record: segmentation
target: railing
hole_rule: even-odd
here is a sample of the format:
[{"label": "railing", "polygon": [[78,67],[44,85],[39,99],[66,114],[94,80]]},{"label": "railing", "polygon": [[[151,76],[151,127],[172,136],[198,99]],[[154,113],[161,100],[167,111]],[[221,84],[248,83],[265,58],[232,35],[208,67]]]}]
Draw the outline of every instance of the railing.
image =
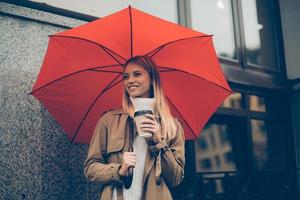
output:
[{"label": "railing", "polygon": [[196,199],[203,200],[296,200],[300,199],[299,196],[300,188],[297,184],[297,179],[295,176],[300,173],[300,169],[292,170],[279,170],[257,171],[234,171],[212,172],[190,174],[186,174],[183,183],[172,191],[175,200],[192,200]]}]

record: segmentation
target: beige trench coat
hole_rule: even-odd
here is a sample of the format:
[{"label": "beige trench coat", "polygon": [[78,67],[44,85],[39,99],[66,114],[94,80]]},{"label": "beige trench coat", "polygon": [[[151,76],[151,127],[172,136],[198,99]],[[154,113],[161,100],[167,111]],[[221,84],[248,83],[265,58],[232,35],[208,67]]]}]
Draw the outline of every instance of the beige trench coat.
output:
[{"label": "beige trench coat", "polygon": [[[117,186],[117,200],[123,200],[123,183],[119,175],[118,171],[122,161],[122,153],[129,150],[129,115],[120,109],[121,110],[110,111],[104,114],[97,123],[90,144],[87,157],[84,163],[84,173],[87,179],[91,181],[96,181],[102,183],[103,187],[100,198],[102,200],[107,200],[112,199],[112,195],[114,186]],[[176,119],[177,132],[176,136],[170,140],[164,139],[157,145],[153,146],[149,146],[146,156],[143,180],[144,185],[142,193],[142,199],[148,200],[161,199],[165,200],[172,199],[169,188],[177,185],[184,179],[184,166],[185,162],[184,151],[184,134],[183,129],[179,121]]]}]

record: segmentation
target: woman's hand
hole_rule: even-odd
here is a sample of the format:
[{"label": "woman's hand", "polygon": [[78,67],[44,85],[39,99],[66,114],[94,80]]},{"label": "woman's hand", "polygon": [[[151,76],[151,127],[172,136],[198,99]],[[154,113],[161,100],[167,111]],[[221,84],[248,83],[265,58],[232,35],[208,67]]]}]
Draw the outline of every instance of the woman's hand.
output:
[{"label": "woman's hand", "polygon": [[149,114],[145,114],[145,117],[148,119],[142,122],[140,127],[142,131],[148,132],[152,133],[152,137],[148,138],[146,138],[147,143],[153,143],[157,144],[161,142],[161,128],[159,124],[156,120],[154,116],[155,115]]},{"label": "woman's hand", "polygon": [[120,176],[124,176],[127,175],[128,168],[131,167],[129,166],[135,167],[136,163],[136,153],[132,152],[124,152],[123,156],[123,160],[120,168],[119,171]]}]

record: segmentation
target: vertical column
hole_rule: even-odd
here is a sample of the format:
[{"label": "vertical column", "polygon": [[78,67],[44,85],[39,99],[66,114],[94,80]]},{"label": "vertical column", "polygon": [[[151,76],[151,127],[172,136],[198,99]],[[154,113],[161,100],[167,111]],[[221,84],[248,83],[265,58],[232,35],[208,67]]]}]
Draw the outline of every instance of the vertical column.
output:
[{"label": "vertical column", "polygon": [[[299,58],[300,42],[300,37],[299,39],[300,31],[299,21],[300,19],[300,1],[296,0],[280,0],[279,2],[280,6],[281,18],[284,45],[286,66],[287,74],[289,80],[291,80],[292,86],[291,106],[294,137],[294,142],[296,157],[296,167],[300,169],[300,62]],[[298,170],[298,189],[300,186],[300,173]]]}]

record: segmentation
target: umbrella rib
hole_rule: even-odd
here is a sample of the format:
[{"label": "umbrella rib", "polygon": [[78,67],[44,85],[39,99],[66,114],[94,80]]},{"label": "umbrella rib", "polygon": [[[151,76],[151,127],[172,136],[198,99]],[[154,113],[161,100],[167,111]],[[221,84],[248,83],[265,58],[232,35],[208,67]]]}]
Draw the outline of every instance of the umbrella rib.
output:
[{"label": "umbrella rib", "polygon": [[105,92],[119,83],[124,79],[122,79],[120,80],[108,87],[107,88],[104,92]]},{"label": "umbrella rib", "polygon": [[[171,41],[160,46],[152,50],[145,54],[145,55],[149,56],[152,52],[153,54],[150,56],[151,58],[155,55],[162,49],[164,48],[162,47],[166,47],[165,46],[170,44],[176,42],[183,40],[191,39],[196,38],[208,37],[212,37],[214,35],[202,35],[204,36],[199,36],[184,38],[179,39],[172,41]],[[153,53],[154,51],[155,53]]]},{"label": "umbrella rib", "polygon": [[176,71],[188,74],[189,75],[194,76],[194,77],[202,79],[215,85],[222,88],[223,89],[231,93],[233,93],[232,91],[227,88],[226,88],[211,81],[195,75],[185,71],[172,68],[163,66],[158,66],[161,68],[165,69],[165,70],[161,72],[168,72],[172,71],[176,72]]},{"label": "umbrella rib", "polygon": [[91,110],[96,103],[97,101],[106,91],[114,86],[120,82],[121,81],[119,81],[113,85],[112,85],[114,82],[116,80],[122,75],[120,74],[114,78],[111,82],[107,84],[105,88],[101,91],[92,103],[82,119],[78,127],[71,140],[71,143],[73,143],[75,139],[78,134],[80,129],[83,124],[83,123]]},{"label": "umbrella rib", "polygon": [[29,95],[31,95],[36,92],[43,88],[52,84],[60,80],[73,75],[84,71],[91,70],[98,68],[102,68],[114,66],[120,66],[118,65],[107,65],[109,66],[95,67],[91,68],[77,71],[63,76],[48,83],[30,92]]},{"label": "umbrella rib", "polygon": [[119,63],[119,60],[117,59],[109,52],[110,50],[105,47],[101,45],[100,45],[107,54],[109,55],[122,66],[123,65],[120,61]]},{"label": "umbrella rib", "polygon": [[162,66],[158,66],[159,70],[159,72],[164,72],[177,71],[176,69],[172,68],[170,68]]},{"label": "umbrella rib", "polygon": [[175,69],[171,70],[173,69],[163,69],[159,71],[160,73],[165,72],[177,71]]},{"label": "umbrella rib", "polygon": [[132,17],[131,6],[129,6],[129,10],[130,24],[130,58],[132,58],[133,54],[133,26],[132,28],[133,24],[132,21]]},{"label": "umbrella rib", "polygon": [[121,72],[115,71],[101,70],[91,69],[87,71],[100,72],[105,72],[116,73],[121,74]]},{"label": "umbrella rib", "polygon": [[115,54],[121,58],[125,61],[127,60],[127,59],[115,52],[102,45],[90,40],[83,38],[72,36],[56,35],[51,35],[48,37],[62,37],[76,39],[86,41],[94,44],[101,47],[105,52],[109,55],[121,65],[123,64],[117,60],[119,59],[117,59],[113,56],[112,55],[112,54],[108,52],[108,50]]},{"label": "umbrella rib", "polygon": [[[165,46],[162,45],[157,48],[147,53],[146,55],[152,58],[152,56],[153,56]],[[152,55],[150,55],[151,53]],[[152,54],[152,53],[153,53],[154,54]]]},{"label": "umbrella rib", "polygon": [[187,122],[183,117],[179,110],[177,108],[168,97],[166,97],[170,103],[175,109],[180,116],[181,118],[185,123],[192,133],[195,138],[195,139],[199,139],[198,138],[190,126]]},{"label": "umbrella rib", "polygon": [[102,69],[116,66],[120,66],[120,64],[115,64],[113,65],[109,65],[97,67],[91,68],[92,69]]}]

